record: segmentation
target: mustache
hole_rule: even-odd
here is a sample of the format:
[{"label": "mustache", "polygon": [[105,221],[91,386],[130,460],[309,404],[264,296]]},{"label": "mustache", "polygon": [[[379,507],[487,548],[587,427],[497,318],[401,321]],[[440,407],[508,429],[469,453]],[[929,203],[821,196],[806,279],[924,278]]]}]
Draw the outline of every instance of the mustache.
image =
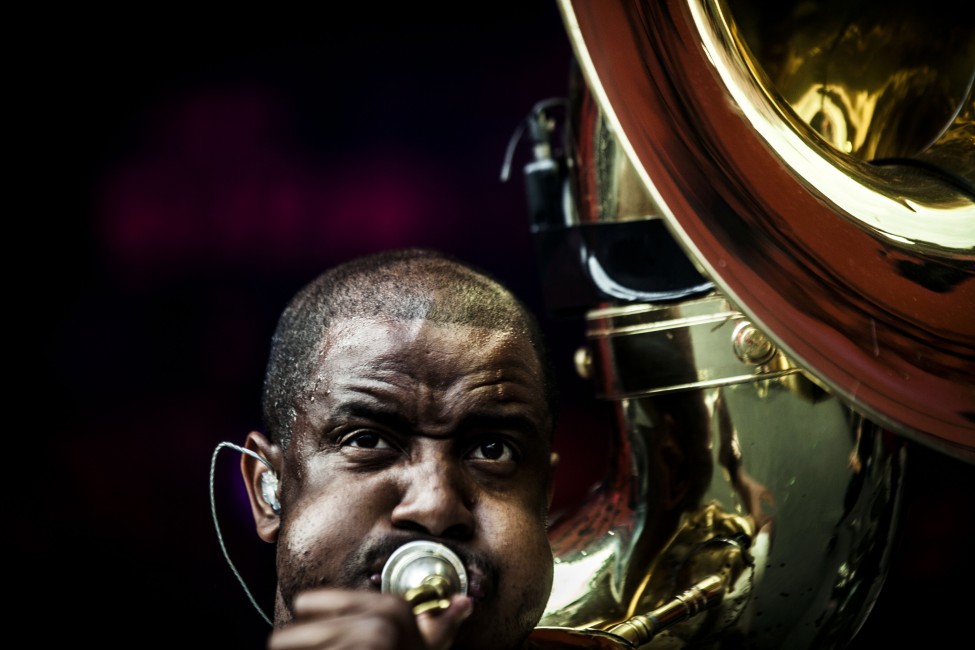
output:
[{"label": "mustache", "polygon": [[487,580],[492,585],[497,584],[497,579],[500,572],[498,563],[485,553],[473,550],[449,540],[437,539],[420,535],[398,534],[390,534],[368,540],[351,554],[339,581],[342,586],[351,588],[362,583],[363,572],[367,570],[370,574],[380,571],[392,553],[406,543],[420,540],[438,543],[450,548],[460,559],[468,573],[478,574]]}]

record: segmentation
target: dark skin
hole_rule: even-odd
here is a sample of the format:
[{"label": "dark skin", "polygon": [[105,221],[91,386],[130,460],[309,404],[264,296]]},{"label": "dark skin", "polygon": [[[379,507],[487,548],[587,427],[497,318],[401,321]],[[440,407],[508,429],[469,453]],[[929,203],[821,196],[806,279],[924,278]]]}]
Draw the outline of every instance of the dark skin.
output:
[{"label": "dark skin", "polygon": [[[300,404],[291,444],[284,451],[256,431],[249,434],[246,447],[269,459],[281,478],[281,515],[275,514],[260,496],[260,477],[267,467],[245,454],[241,463],[260,537],[276,544],[278,580],[274,628],[268,647],[277,650],[296,648],[515,648],[534,627],[547,603],[552,577],[552,557],[546,526],[555,457],[550,448],[551,420],[544,397],[541,367],[528,341],[517,333],[426,321],[351,319],[332,324],[323,340],[317,367]],[[418,538],[445,543],[457,552],[469,570],[469,596],[455,596],[446,612],[414,616],[401,598],[380,592],[379,575],[387,557],[398,545]]]}]

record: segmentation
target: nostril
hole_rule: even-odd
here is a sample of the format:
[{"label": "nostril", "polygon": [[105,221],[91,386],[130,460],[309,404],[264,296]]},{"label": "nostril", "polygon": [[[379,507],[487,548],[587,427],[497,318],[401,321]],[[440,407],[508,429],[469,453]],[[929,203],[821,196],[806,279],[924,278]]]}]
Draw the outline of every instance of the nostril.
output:
[{"label": "nostril", "polygon": [[408,520],[399,520],[394,522],[394,527],[401,530],[405,530],[413,532],[418,532],[426,534],[430,534],[430,531],[422,525],[414,521]]},{"label": "nostril", "polygon": [[469,541],[473,536],[473,529],[465,524],[459,523],[445,529],[441,535],[442,538],[457,541]]}]

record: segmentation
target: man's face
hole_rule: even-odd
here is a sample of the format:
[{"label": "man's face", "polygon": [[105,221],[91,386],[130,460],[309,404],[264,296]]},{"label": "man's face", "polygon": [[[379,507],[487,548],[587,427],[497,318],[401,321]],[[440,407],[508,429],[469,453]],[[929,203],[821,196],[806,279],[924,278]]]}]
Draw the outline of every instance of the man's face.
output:
[{"label": "man's face", "polygon": [[514,333],[425,321],[387,321],[352,319],[337,322],[327,331],[308,393],[302,398],[292,441],[284,456],[282,499],[284,506],[278,544],[279,589],[287,609],[299,591],[322,586],[379,590],[382,566],[395,548],[417,538],[442,542],[455,550],[467,566],[474,612],[460,630],[457,646],[504,648],[526,635],[540,619],[552,584],[552,557],[545,528],[551,481],[550,424],[538,360],[528,341]]}]

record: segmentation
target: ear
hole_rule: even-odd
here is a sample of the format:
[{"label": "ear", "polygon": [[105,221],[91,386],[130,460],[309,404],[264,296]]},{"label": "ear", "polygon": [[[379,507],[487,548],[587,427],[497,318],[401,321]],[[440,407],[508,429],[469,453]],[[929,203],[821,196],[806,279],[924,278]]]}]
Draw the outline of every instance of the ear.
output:
[{"label": "ear", "polygon": [[[241,471],[251,505],[257,533],[262,540],[271,543],[276,542],[280,524],[280,516],[265,499],[262,493],[262,480],[266,472],[272,471],[263,463],[249,454],[241,454]],[[245,445],[247,449],[268,460],[277,475],[281,476],[281,452],[279,447],[270,443],[263,434],[255,431],[248,434]]]}]

